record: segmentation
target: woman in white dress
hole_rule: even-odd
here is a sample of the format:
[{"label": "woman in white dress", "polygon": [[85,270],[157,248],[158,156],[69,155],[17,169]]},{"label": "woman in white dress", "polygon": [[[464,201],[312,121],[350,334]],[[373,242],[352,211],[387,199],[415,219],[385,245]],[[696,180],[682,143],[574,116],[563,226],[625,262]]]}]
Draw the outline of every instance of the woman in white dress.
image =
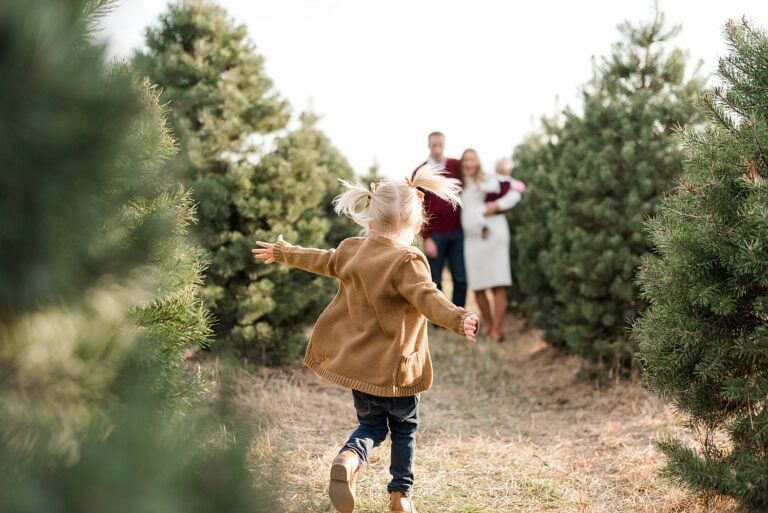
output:
[{"label": "woman in white dress", "polygon": [[468,148],[462,155],[460,162],[463,184],[461,221],[464,235],[464,254],[468,285],[469,289],[473,291],[481,313],[484,327],[484,335],[497,342],[503,341],[502,322],[507,306],[507,287],[511,285],[511,272],[509,252],[509,230],[506,218],[502,212],[512,207],[521,199],[522,185],[512,187],[502,196],[492,201],[485,201],[488,194],[499,194],[502,187],[500,177],[483,173],[477,152]]}]

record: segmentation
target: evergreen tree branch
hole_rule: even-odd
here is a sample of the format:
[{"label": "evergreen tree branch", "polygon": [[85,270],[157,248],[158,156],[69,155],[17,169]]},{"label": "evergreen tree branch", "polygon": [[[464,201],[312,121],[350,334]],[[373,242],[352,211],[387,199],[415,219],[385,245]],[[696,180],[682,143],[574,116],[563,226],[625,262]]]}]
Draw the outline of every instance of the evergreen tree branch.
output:
[{"label": "evergreen tree branch", "polygon": [[754,125],[754,121],[750,119],[746,121],[746,124],[749,129],[752,136],[753,140],[756,145],[758,149],[758,155],[767,169],[768,169],[768,157],[762,145],[760,138],[756,132]]}]

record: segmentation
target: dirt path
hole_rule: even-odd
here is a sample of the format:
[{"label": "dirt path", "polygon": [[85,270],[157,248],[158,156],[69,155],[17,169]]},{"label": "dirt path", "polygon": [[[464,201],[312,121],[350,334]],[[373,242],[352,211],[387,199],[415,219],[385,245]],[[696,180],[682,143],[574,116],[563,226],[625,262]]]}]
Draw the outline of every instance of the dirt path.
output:
[{"label": "dirt path", "polygon": [[[442,330],[431,335],[430,343],[436,372],[434,388],[422,396],[422,420],[417,450],[415,503],[420,513],[540,512],[730,513],[736,510],[723,500],[707,505],[657,477],[661,456],[653,449],[652,440],[665,432],[687,437],[679,417],[634,382],[600,390],[574,379],[580,365],[578,358],[560,356],[543,343],[538,332],[523,329],[520,321],[510,320],[506,332],[507,342],[498,346],[486,341],[471,349],[456,336]],[[279,458],[286,462],[279,476],[280,499],[287,512],[320,513],[333,511],[326,495],[328,465],[356,423],[349,391],[326,383],[300,367],[245,375],[240,381],[240,393],[245,406],[254,412],[254,419],[270,418],[269,426],[254,448],[255,462]],[[377,449],[358,487],[359,513],[387,512],[388,442]]]}]

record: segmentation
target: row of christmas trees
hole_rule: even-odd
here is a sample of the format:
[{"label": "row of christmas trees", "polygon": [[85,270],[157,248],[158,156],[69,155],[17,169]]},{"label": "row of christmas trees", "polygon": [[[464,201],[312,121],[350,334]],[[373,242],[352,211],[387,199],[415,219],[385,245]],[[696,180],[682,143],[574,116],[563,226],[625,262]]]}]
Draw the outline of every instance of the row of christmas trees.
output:
[{"label": "row of christmas trees", "polygon": [[249,250],[255,237],[269,239],[275,231],[311,244],[332,244],[349,229],[329,216],[331,189],[337,176],[349,178],[352,170],[316,126],[312,113],[302,115],[299,128],[288,132],[289,107],[274,91],[247,33],[211,1],[190,1],[174,4],[147,33],[147,50],[123,64],[107,63],[103,46],[93,39],[100,19],[115,3],[111,0],[11,0],[0,4],[0,156],[2,161],[0,215],[0,480],[0,511],[29,512],[241,512],[276,511],[269,479],[249,457],[251,433],[237,413],[225,374],[215,387],[211,377],[186,372],[183,359],[186,350],[217,342],[264,363],[292,359],[302,346],[301,326],[326,300],[331,284],[309,278],[287,280],[286,270],[253,265]]},{"label": "row of christmas trees", "polygon": [[592,80],[583,90],[583,112],[566,111],[544,122],[542,130],[515,149],[515,175],[530,184],[526,199],[512,214],[513,233],[512,255],[517,309],[545,332],[546,339],[556,346],[585,356],[594,375],[622,376],[641,370],[648,387],[685,413],[699,440],[697,449],[668,438],[658,444],[667,457],[666,474],[697,491],[734,496],[747,511],[768,511],[768,183],[768,36],[747,21],[727,23],[725,35],[730,52],[719,61],[719,86],[706,91],[697,75],[686,78],[683,51],[666,47],[677,29],[667,29],[660,13],[652,23],[621,26],[623,37],[609,56],[596,63]]},{"label": "row of christmas trees", "polygon": [[[0,205],[0,476],[12,485],[0,488],[0,504],[13,511],[139,511],[160,503],[166,511],[258,511],[274,505],[253,498],[252,476],[244,470],[248,435],[237,430],[226,394],[212,405],[196,400],[206,385],[183,375],[182,351],[208,342],[213,318],[216,339],[252,359],[267,363],[291,360],[302,345],[300,327],[327,298],[331,283],[309,277],[287,277],[286,269],[257,267],[249,257],[250,241],[279,232],[308,244],[333,244],[350,230],[328,211],[336,177],[351,177],[349,166],[305,113],[297,130],[285,132],[289,107],[275,92],[246,33],[213,4],[197,0],[174,4],[147,33],[146,49],[124,66],[107,66],[89,34],[109,1],[104,0],[7,1],[0,9],[4,45],[0,51],[2,198]],[[516,149],[516,175],[530,184],[528,197],[514,213],[514,258],[519,308],[557,345],[584,354],[600,369],[622,374],[642,366],[649,386],[687,413],[706,441],[697,452],[672,439],[660,445],[669,457],[668,472],[698,490],[735,496],[749,509],[762,512],[768,504],[768,321],[768,202],[765,179],[768,174],[768,37],[745,23],[727,25],[729,52],[718,69],[723,85],[697,99],[702,79],[685,76],[684,53],[664,47],[674,34],[659,16],[652,24],[623,27],[624,40],[600,63],[584,92],[584,108],[545,122],[545,131]],[[221,422],[235,426],[236,439],[202,444]],[[186,230],[198,218],[203,249],[187,239]],[[724,429],[728,436],[724,446],[713,442]],[[637,324],[631,337],[626,323]]]},{"label": "row of christmas trees", "polygon": [[289,105],[278,95],[264,69],[263,59],[248,38],[245,27],[234,22],[222,8],[210,1],[192,0],[172,4],[146,32],[145,49],[132,57],[133,66],[161,88],[161,102],[170,104],[169,119],[174,135],[179,138],[180,152],[169,164],[192,190],[200,211],[197,233],[211,260],[205,279],[202,296],[216,319],[214,334],[219,346],[257,363],[275,364],[293,361],[305,344],[303,329],[309,319],[314,318],[334,293],[334,284],[325,279],[291,271],[283,267],[258,265],[249,253],[254,240],[273,240],[279,232],[288,240],[296,240],[307,246],[332,246],[352,232],[352,225],[331,214],[331,199],[338,193],[337,178],[351,179],[354,171],[315,124],[317,120],[312,112],[301,114],[299,129],[286,131],[290,115]]}]

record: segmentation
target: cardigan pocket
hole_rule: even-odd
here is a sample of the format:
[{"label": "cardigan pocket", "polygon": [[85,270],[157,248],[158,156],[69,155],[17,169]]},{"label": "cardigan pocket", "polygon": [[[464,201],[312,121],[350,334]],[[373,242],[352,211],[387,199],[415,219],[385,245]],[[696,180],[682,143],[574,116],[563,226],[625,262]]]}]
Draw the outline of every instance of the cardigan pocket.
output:
[{"label": "cardigan pocket", "polygon": [[406,387],[413,386],[420,382],[422,377],[423,363],[421,352],[417,351],[406,357],[401,357],[397,375],[396,383],[398,387]]}]

